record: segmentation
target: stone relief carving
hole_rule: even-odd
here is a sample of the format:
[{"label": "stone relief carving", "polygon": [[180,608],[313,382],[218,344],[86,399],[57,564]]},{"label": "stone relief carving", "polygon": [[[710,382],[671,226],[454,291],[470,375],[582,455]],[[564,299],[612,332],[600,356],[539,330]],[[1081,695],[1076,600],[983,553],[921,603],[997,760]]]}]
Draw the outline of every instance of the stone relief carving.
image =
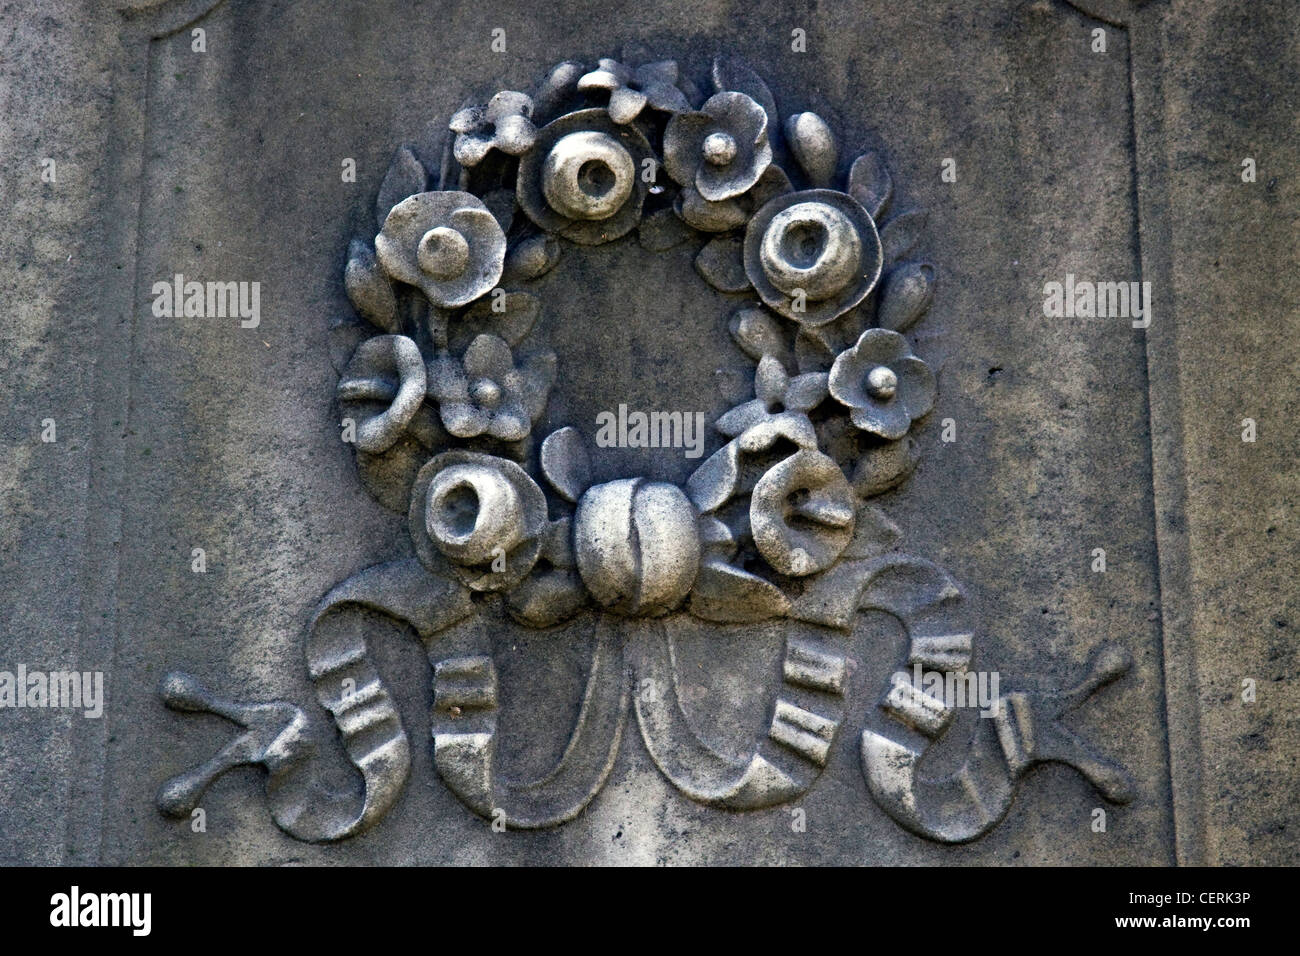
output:
[{"label": "stone relief carving", "polygon": [[[971,664],[975,633],[958,586],[942,568],[897,549],[901,533],[871,500],[908,480],[920,454],[911,432],[936,403],[936,376],[903,335],[929,309],[936,273],[930,264],[905,260],[925,222],[918,210],[890,216],[891,178],[876,153],[860,155],[836,189],[841,147],[827,123],[812,112],[781,119],[768,85],[739,60],[716,59],[707,96],[669,60],[633,66],[607,58],[591,69],[569,60],[556,66],[531,95],[509,90],[453,115],[442,165],[431,174],[409,149],[399,149],[377,199],[378,235],[351,242],[344,284],[359,319],[340,323],[333,334],[355,346],[336,387],[341,414],[353,423],[359,479],[383,506],[407,515],[414,557],[372,567],[339,584],[321,602],[308,625],[304,653],[319,703],[333,716],[337,735],[290,702],[243,704],[222,700],[185,673],[168,674],[160,693],[170,709],[218,713],[244,728],[213,759],[162,786],[157,803],[166,815],[187,816],[212,780],[235,765],[263,765],[270,813],[284,831],[307,842],[346,839],[379,821],[401,793],[410,769],[410,743],[398,709],[367,654],[362,609],[408,624],[426,646],[433,674],[433,760],[444,783],[474,812],[521,829],[556,825],[577,816],[607,781],[630,715],[661,773],[688,798],[734,811],[793,801],[814,785],[846,720],[861,737],[860,758],[869,794],[902,827],[939,842],[967,842],[995,826],[1010,806],[1018,779],[1038,761],[1071,764],[1113,802],[1132,799],[1133,781],[1060,723],[1062,715],[1131,666],[1124,650],[1103,645],[1078,687],[1057,694],[1004,692],[971,737],[958,771],[932,780],[917,772],[926,750],[955,727],[956,707],[916,683],[921,671],[961,675]],[[566,244],[599,245],[632,234],[650,254],[694,242],[699,277],[738,300],[727,326],[738,349],[755,364],[753,394],[712,423],[726,442],[680,486],[642,476],[595,483],[582,435],[572,426],[536,435],[564,359],[528,344],[545,303],[527,285],[556,266]],[[594,648],[576,720],[559,761],[536,779],[511,779],[497,766],[499,681],[491,653],[444,655],[443,637],[478,626],[489,602],[524,626],[582,632]],[[694,729],[682,705],[677,629],[687,618],[718,626],[781,621],[787,635],[767,731],[742,759],[722,753]],[[883,686],[878,715],[848,711],[848,660],[862,610],[885,611],[903,624],[909,641],[906,666]],[[359,792],[324,788],[317,755],[339,739],[363,783]]]}]

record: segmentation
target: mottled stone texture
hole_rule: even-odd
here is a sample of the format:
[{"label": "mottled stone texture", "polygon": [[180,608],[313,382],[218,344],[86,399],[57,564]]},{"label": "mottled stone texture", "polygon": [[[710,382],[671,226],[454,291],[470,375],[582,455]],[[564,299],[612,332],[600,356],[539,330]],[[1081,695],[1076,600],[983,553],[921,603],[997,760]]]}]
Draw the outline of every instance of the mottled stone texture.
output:
[{"label": "mottled stone texture", "polygon": [[[783,863],[1296,863],[1298,599],[1300,223],[1295,99],[1300,10],[1284,0],[1079,3],[1104,21],[1057,0],[896,4],[568,1],[561,15],[530,16],[508,4],[381,2],[161,2],[132,13],[52,0],[36,9],[5,7],[1,198],[10,215],[0,260],[5,398],[0,566],[7,628],[2,668],[106,670],[110,689],[103,721],[63,712],[0,710],[0,859],[6,862]],[[369,564],[410,554],[403,521],[367,496],[338,434],[327,324],[348,305],[341,278],[349,238],[374,233],[373,201],[394,148],[407,142],[436,166],[436,132],[464,102],[527,86],[565,57],[593,63],[639,39],[703,84],[714,52],[741,53],[771,84],[783,115],[810,109],[829,120],[848,157],[879,148],[894,175],[897,207],[930,211],[919,253],[937,266],[937,298],[911,343],[939,373],[915,479],[880,501],[913,552],[942,563],[965,588],[977,618],[976,666],[1045,686],[1069,680],[1103,638],[1124,644],[1136,666],[1077,714],[1078,729],[1135,774],[1139,796],[1092,832],[1096,792],[1073,771],[1049,766],[1026,777],[1007,820],[976,844],[944,848],[900,830],[868,797],[856,753],[858,734],[902,648],[891,618],[866,618],[857,635],[846,725],[824,774],[803,801],[808,831],[794,832],[788,807],[737,814],[693,804],[662,779],[635,734],[628,734],[608,785],[573,823],[537,833],[493,833],[438,781],[428,750],[430,695],[426,654],[395,627],[371,642],[415,746],[411,783],[391,814],[369,833],[333,848],[297,844],[272,826],[256,770],[227,774],[206,795],[207,833],[160,817],[152,801],[159,782],[205,759],[227,735],[217,720],[168,713],[155,694],[162,673],[181,666],[235,697],[312,700],[300,646],[309,611],[331,586]],[[574,424],[591,440],[595,413],[618,406],[725,411],[750,368],[725,331],[734,302],[699,281],[688,246],[649,256],[632,237],[591,250],[566,247],[558,267],[535,285],[546,306],[540,332],[561,361],[546,430]],[[589,655],[584,638],[501,623],[493,632],[503,703],[501,760],[525,774],[556,760],[576,711]],[[682,635],[689,717],[733,751],[767,720],[770,700],[754,692],[780,660],[780,627],[705,629]],[[1068,273],[1103,281],[1152,280],[1155,322],[1144,334],[1121,319],[1044,319],[1041,286]],[[149,286],[174,275],[262,283],[262,326],[241,330],[235,320],[154,318]],[[685,479],[690,461],[628,448],[602,454],[596,478]],[[791,29],[807,31],[807,53],[790,52]],[[344,157],[357,160],[357,183],[339,181]],[[190,572],[194,547],[206,549],[207,574]],[[507,53],[491,51],[491,28],[506,29]],[[1095,547],[1107,549],[1107,573],[1090,572]],[[1243,157],[1257,162],[1258,182],[1240,181]],[[207,53],[191,52],[194,25],[206,30]],[[940,442],[942,419],[956,420],[957,442]],[[45,418],[56,419],[58,442],[39,441]],[[1096,27],[1107,30],[1107,53],[1089,50]],[[1242,443],[1242,418],[1256,420],[1258,440]],[[946,157],[957,159],[956,183],[939,178]],[[57,182],[41,182],[45,157],[57,161]],[[1242,702],[1242,679],[1257,681],[1256,702]]]}]

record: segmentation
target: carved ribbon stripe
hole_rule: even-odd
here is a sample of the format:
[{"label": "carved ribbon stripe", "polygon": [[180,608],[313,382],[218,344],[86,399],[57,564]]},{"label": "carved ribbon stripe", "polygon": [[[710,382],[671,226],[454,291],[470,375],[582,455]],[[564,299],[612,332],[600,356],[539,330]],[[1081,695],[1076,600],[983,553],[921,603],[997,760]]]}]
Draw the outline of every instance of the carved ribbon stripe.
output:
[{"label": "carved ribbon stripe", "polygon": [[439,775],[460,800],[479,815],[500,820],[510,828],[529,829],[556,825],[576,817],[602,787],[612,769],[620,744],[628,706],[628,682],[617,627],[604,616],[597,619],[597,636],[580,712],[563,755],[552,769],[538,780],[520,782],[501,776],[496,765],[498,694],[496,669],[490,656],[450,658],[435,664],[433,720],[434,758]]},{"label": "carved ribbon stripe", "polygon": [[782,681],[765,740],[759,743],[747,759],[737,760],[719,753],[695,731],[681,703],[675,645],[666,623],[658,619],[641,626],[632,643],[637,649],[635,710],[643,739],[657,766],[676,787],[694,800],[729,809],[756,809],[781,803],[805,793],[824,769],[843,716],[847,665],[844,656],[802,636],[789,637],[782,665]]}]

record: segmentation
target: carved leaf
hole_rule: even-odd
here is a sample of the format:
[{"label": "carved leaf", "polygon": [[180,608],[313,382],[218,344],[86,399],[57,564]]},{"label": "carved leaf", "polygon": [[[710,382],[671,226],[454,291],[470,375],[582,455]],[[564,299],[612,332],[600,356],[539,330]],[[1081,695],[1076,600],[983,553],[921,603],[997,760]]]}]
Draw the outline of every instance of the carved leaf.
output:
[{"label": "carved leaf", "polygon": [[560,255],[560,244],[553,236],[546,234],[536,234],[519,241],[507,254],[502,281],[513,282],[530,281],[539,277],[550,271],[558,262]]},{"label": "carved leaf", "polygon": [[427,173],[423,166],[408,147],[402,146],[396,152],[380,188],[376,204],[376,220],[382,226],[390,210],[398,203],[412,195],[425,191],[427,183]]},{"label": "carved leaf", "polygon": [[881,295],[878,318],[878,324],[883,328],[901,332],[909,327],[925,313],[934,298],[934,267],[927,263],[906,263],[892,270],[886,278]]},{"label": "carved leaf", "polygon": [[736,343],[747,356],[756,361],[761,360],[764,355],[772,355],[786,365],[792,354],[784,332],[776,317],[761,307],[753,306],[743,308],[734,313],[729,323],[729,329]]},{"label": "carved leaf", "polygon": [[[500,338],[512,347],[518,346],[532,330],[541,313],[541,303],[537,296],[527,292],[518,291],[506,293],[502,296],[489,296],[471,305],[458,320],[452,322],[453,338],[451,348],[458,351],[465,347],[479,335],[487,332]],[[503,310],[498,312],[492,307],[498,304]]]},{"label": "carved leaf", "polygon": [[734,494],[740,478],[739,446],[733,441],[724,446],[703,463],[688,479],[685,488],[688,498],[703,515],[711,512],[725,504]]},{"label": "carved leaf", "polygon": [[810,411],[828,396],[828,373],[808,373],[796,376],[790,380],[783,402],[789,410]]},{"label": "carved leaf", "polygon": [[883,259],[886,267],[900,260],[910,252],[919,239],[927,221],[927,213],[923,210],[911,210],[893,217],[880,229],[880,237],[883,249]]},{"label": "carved leaf", "polygon": [[360,343],[374,334],[374,328],[350,315],[332,321],[328,330],[328,339],[331,363],[337,373],[342,374],[350,361]]},{"label": "carved leaf", "polygon": [[714,288],[726,293],[739,293],[750,289],[750,283],[745,271],[742,256],[742,243],[737,237],[723,236],[714,239],[704,246],[695,261],[696,270]]},{"label": "carved leaf", "polygon": [[812,334],[806,329],[801,329],[796,338],[795,351],[797,366],[800,373],[826,372],[835,361],[835,353],[821,337]]},{"label": "carved leaf", "polygon": [[409,508],[412,487],[419,470],[429,459],[432,449],[447,441],[446,433],[442,429],[435,410],[426,404],[416,414],[404,435],[383,454],[373,455],[356,450],[356,463],[361,484],[383,507],[400,514],[406,513]]},{"label": "carved leaf", "polygon": [[568,426],[551,433],[543,442],[540,454],[540,462],[543,473],[556,492],[567,501],[575,504],[591,483],[591,473],[589,455],[578,429]]},{"label": "carved leaf", "polygon": [[575,106],[578,98],[577,89],[577,82],[587,70],[581,62],[566,60],[556,65],[540,86],[534,98],[533,121],[539,127]]},{"label": "carved leaf", "polygon": [[513,619],[527,626],[539,628],[549,627],[568,619],[579,610],[586,600],[586,592],[577,573],[570,570],[552,570],[533,574],[507,595],[506,600],[507,609]]},{"label": "carved leaf", "polygon": [[873,558],[895,547],[902,538],[902,531],[878,507],[865,503],[858,507],[854,534],[842,557],[846,559],[856,559]]},{"label": "carved leaf", "polygon": [[788,616],[824,627],[848,630],[858,610],[862,583],[867,578],[869,560],[845,558],[825,571],[811,578],[803,592],[793,604]]},{"label": "carved leaf", "polygon": [[724,232],[738,227],[744,224],[748,215],[745,206],[735,198],[714,202],[706,200],[694,188],[684,187],[675,202],[677,213],[690,226],[703,232]]},{"label": "carved leaf", "polygon": [[747,194],[752,201],[752,209],[761,209],[770,199],[795,191],[787,173],[777,165],[773,164],[768,166],[759,180]]},{"label": "carved leaf", "polygon": [[744,61],[736,57],[716,57],[712,66],[712,78],[716,91],[736,91],[748,95],[762,106],[768,117],[768,129],[769,141],[775,142],[779,134],[779,116],[775,99],[767,85]]},{"label": "carved leaf", "polygon": [[360,316],[386,332],[395,334],[401,332],[395,295],[391,282],[378,263],[373,250],[368,244],[358,239],[353,239],[349,247],[349,260],[345,268],[345,287],[350,300]]},{"label": "carved leaf", "polygon": [[788,145],[813,186],[823,187],[830,185],[834,178],[838,157],[838,148],[833,134],[827,123],[817,113],[803,112],[788,116],[785,126],[785,133]]},{"label": "carved leaf", "polygon": [[508,232],[513,221],[515,208],[515,191],[511,189],[497,189],[489,192],[481,198],[492,214],[497,220],[503,232]]},{"label": "carved leaf", "polygon": [[721,623],[752,623],[782,616],[789,611],[790,601],[777,587],[762,578],[715,558],[704,560],[691,593],[689,611],[701,619]]},{"label": "carved leaf", "polygon": [[767,420],[770,416],[763,401],[751,400],[729,410],[719,417],[714,425],[715,429],[727,437],[737,437],[761,422]]},{"label": "carved leaf", "polygon": [[665,208],[652,213],[644,218],[639,227],[638,237],[641,247],[652,252],[662,252],[675,247],[695,235],[695,231],[681,219],[673,209]]},{"label": "carved leaf", "polygon": [[699,527],[702,553],[708,558],[729,562],[737,553],[738,545],[734,534],[726,524],[714,516],[707,515],[700,518]]},{"label": "carved leaf", "polygon": [[872,216],[878,223],[887,206],[892,194],[892,179],[879,155],[874,152],[868,152],[859,157],[852,165],[849,176],[848,191]]},{"label": "carved leaf", "polygon": [[919,460],[919,452],[914,439],[910,436],[900,440],[889,442],[870,449],[862,456],[854,470],[852,484],[856,493],[863,498],[873,497],[898,486],[913,472]]}]

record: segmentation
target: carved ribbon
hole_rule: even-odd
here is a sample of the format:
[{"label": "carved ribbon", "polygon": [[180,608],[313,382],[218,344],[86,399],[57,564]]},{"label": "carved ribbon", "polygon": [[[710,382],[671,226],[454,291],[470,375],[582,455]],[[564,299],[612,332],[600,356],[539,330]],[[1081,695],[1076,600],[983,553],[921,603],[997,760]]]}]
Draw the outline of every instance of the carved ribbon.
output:
[{"label": "carved ribbon", "polygon": [[174,710],[216,713],[246,728],[208,762],[163,784],[157,800],[161,811],[172,816],[189,816],[214,778],[239,765],[261,765],[269,772],[265,790],[275,823],[293,837],[310,842],[336,841],[361,832],[381,818],[399,797],[409,774],[410,751],[408,738],[395,704],[369,658],[355,609],[371,609],[410,625],[421,639],[428,639],[473,613],[468,589],[454,579],[432,575],[415,559],[374,566],[342,582],[323,599],[313,616],[306,641],[306,658],[319,702],[333,715],[349,759],[363,777],[362,793],[337,793],[322,787],[317,758],[318,741],[305,711],[284,701],[248,705],[217,698],[187,674],[169,674],[162,687],[163,702]]},{"label": "carved ribbon", "polygon": [[[239,765],[262,765],[268,772],[266,794],[275,823],[295,838],[311,842],[335,841],[358,834],[382,818],[399,796],[409,775],[410,744],[398,710],[369,657],[355,609],[375,610],[409,626],[426,642],[474,612],[469,590],[453,577],[433,574],[416,559],[369,567],[328,593],[313,616],[306,642],[307,663],[319,702],[332,714],[348,758],[362,776],[362,792],[337,793],[323,788],[317,763],[319,741],[304,710],[284,700],[250,705],[217,698],[185,673],[168,675],[161,690],[165,704],[173,710],[216,713],[245,728],[207,763],[165,782],[158,795],[159,808],[169,816],[188,817],[213,779]],[[607,618],[602,615],[582,709],[568,747],[555,768],[538,780],[522,782],[501,778],[494,766],[497,697],[495,669],[489,657],[452,658],[435,665],[434,758],[438,771],[453,792],[474,811],[517,828],[545,827],[566,821],[579,813],[606,781],[618,749],[628,707],[628,683],[619,640]]]},{"label": "carved ribbon", "polygon": [[616,627],[606,615],[598,615],[596,642],[581,709],[565,751],[555,766],[538,780],[524,782],[511,780],[501,775],[495,766],[497,697],[497,680],[492,658],[485,656],[450,658],[435,665],[433,729],[435,766],[446,785],[471,809],[515,829],[540,828],[566,822],[578,814],[601,789],[611,770],[620,744],[628,706],[628,681]]},{"label": "carved ribbon", "polygon": [[[508,779],[496,767],[497,678],[490,656],[454,657],[434,664],[434,762],[447,785],[471,810],[519,829],[556,825],[577,815],[603,786],[618,752],[629,703],[629,683],[623,648],[628,648],[639,693],[634,701],[638,725],[654,762],[674,786],[695,800],[734,810],[772,806],[804,794],[824,768],[843,716],[847,663],[841,644],[858,610],[883,610],[902,622],[910,641],[907,664],[942,673],[961,673],[970,663],[972,639],[960,590],[944,570],[917,557],[893,554],[845,563],[795,604],[791,616],[818,629],[786,639],[781,686],[766,735],[743,760],[721,754],[694,731],[681,704],[675,645],[665,620],[620,621],[601,613],[582,707],[565,753],[549,772],[532,782]],[[374,610],[409,625],[426,642],[474,612],[469,590],[452,576],[431,573],[416,559],[367,568],[332,590],[318,606],[308,631],[305,654],[318,699],[334,718],[348,757],[363,779],[361,793],[326,790],[318,764],[318,739],[304,710],[284,701],[246,705],[217,698],[186,674],[170,674],[163,684],[163,701],[174,710],[215,712],[245,728],[210,761],[163,784],[157,801],[163,813],[187,817],[215,777],[236,766],[254,764],[267,769],[266,792],[275,823],[295,838],[316,843],[355,836],[381,818],[399,797],[410,771],[410,744],[398,710],[368,656],[356,609]],[[926,779],[917,770],[929,747],[952,728],[955,709],[913,684],[913,675],[896,674],[880,705],[889,720],[883,729],[864,729],[861,744],[863,771],[872,797],[901,825],[927,838],[953,843],[975,839],[996,825],[1010,808],[1018,778],[1037,762],[1056,761],[1075,767],[1113,803],[1131,800],[1135,786],[1125,769],[1103,759],[1060,722],[1060,717],[1131,666],[1127,653],[1106,645],[1094,653],[1090,671],[1077,688],[1052,694],[1013,692],[998,697],[995,717],[979,720],[959,770],[940,779]]]},{"label": "carved ribbon", "polygon": [[783,660],[781,689],[766,736],[746,759],[739,760],[720,754],[694,731],[681,705],[675,644],[663,619],[642,623],[629,642],[636,652],[636,715],[643,739],[655,763],[674,786],[693,799],[728,809],[755,809],[779,804],[805,793],[823,770],[842,719],[847,666],[844,656],[819,641],[793,636],[788,639]]},{"label": "carved ribbon", "polygon": [[[891,720],[884,730],[864,729],[861,745],[863,770],[872,796],[891,817],[911,831],[942,842],[957,843],[975,839],[994,827],[1010,808],[1018,778],[1037,762],[1058,761],[1074,767],[1095,785],[1107,800],[1122,804],[1132,799],[1135,784],[1123,768],[1100,757],[1080,738],[1058,722],[1061,716],[1102,686],[1123,674],[1132,664],[1127,654],[1114,646],[1104,646],[1094,653],[1089,673],[1075,689],[1055,694],[1009,693],[1001,696],[995,706],[996,716],[980,720],[959,770],[940,779],[924,779],[917,770],[927,749],[950,729],[955,715],[953,708],[914,685],[914,675],[895,675],[880,707]],[[907,664],[945,673],[963,671],[970,663],[971,639],[960,591],[947,573],[929,562],[904,555],[892,555],[872,562],[862,579],[858,607],[889,612],[905,626],[910,643]]]}]

